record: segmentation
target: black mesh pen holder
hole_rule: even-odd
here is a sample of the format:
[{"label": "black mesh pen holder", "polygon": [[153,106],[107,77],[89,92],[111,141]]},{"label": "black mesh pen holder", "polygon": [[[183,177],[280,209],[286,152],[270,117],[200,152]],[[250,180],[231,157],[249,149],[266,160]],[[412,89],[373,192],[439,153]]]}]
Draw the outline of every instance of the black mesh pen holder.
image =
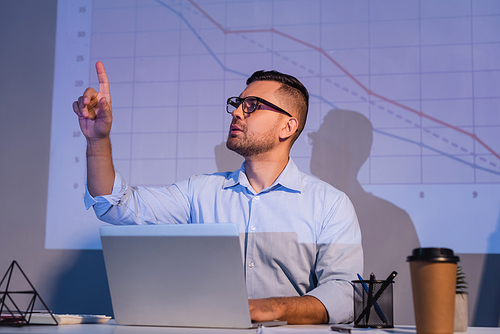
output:
[{"label": "black mesh pen holder", "polygon": [[351,282],[354,290],[354,327],[361,328],[394,328],[393,309],[393,285],[394,281],[390,280],[357,280]]}]

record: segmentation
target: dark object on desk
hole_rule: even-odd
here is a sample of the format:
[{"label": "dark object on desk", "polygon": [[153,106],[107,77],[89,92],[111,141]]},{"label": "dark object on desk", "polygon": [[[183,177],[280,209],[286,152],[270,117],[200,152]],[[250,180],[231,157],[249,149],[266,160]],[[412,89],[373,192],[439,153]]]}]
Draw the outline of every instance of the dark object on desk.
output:
[{"label": "dark object on desk", "polygon": [[[374,303],[375,310],[380,319],[386,324],[387,323],[387,319],[385,316],[385,315],[377,302]],[[370,288],[367,284],[363,282],[363,279],[360,274],[357,274],[358,277],[366,293],[367,291],[368,295],[368,296],[373,295],[373,284],[372,286],[372,290],[370,293]],[[375,280],[373,274],[371,275],[370,276],[370,281]],[[370,304],[370,301],[368,301],[368,304]],[[367,321],[365,322],[368,322],[368,318]]]},{"label": "dark object on desk", "polygon": [[359,327],[364,328],[368,327],[375,328],[394,328],[393,311],[393,279],[398,274],[394,270],[386,280],[375,280],[374,274],[370,275],[370,280],[362,280],[352,281],[354,290],[354,317],[355,315],[354,327]]},{"label": "dark object on desk", "polygon": [[333,332],[334,331],[341,333],[351,333],[352,331],[350,327],[338,326],[339,325],[337,325],[330,326],[330,328]]},{"label": "dark object on desk", "polygon": [[[42,299],[30,281],[17,262],[13,261],[0,282],[0,326],[18,326],[29,325],[33,314],[41,312],[39,311],[34,311],[35,305],[38,299],[42,303],[45,309],[42,312],[49,315],[53,321],[47,321],[46,325],[58,325],[58,322],[52,313]],[[15,281],[21,273],[20,281]],[[15,268],[17,268],[17,274]]]},{"label": "dark object on desk", "polygon": [[417,334],[424,333],[433,333],[452,334],[454,331],[454,322],[455,294],[458,256],[455,256],[453,250],[445,248],[419,248],[413,250],[412,255],[407,257],[410,267],[415,317]]}]

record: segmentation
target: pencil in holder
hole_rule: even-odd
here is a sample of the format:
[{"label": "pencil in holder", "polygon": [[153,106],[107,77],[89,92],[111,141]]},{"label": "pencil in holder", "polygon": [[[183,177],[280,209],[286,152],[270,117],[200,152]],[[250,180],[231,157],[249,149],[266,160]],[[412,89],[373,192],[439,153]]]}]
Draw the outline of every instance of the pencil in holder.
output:
[{"label": "pencil in holder", "polygon": [[393,285],[394,281],[390,280],[356,280],[351,282],[354,289],[354,327],[363,328],[371,327],[372,328],[394,328],[393,309]]}]

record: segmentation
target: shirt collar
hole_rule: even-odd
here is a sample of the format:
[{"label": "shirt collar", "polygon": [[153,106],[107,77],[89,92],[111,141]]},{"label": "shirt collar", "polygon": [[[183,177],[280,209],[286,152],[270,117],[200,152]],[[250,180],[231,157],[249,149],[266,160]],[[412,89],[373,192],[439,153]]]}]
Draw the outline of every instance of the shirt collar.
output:
[{"label": "shirt collar", "polygon": [[[300,171],[291,158],[289,160],[285,168],[271,186],[262,191],[267,191],[272,190],[281,186],[286,188],[292,191],[301,192],[303,191],[302,179],[302,175]],[[251,189],[249,182],[245,173],[245,165],[244,161],[240,168],[234,172],[229,174],[225,182],[223,187],[224,189],[238,185]]]}]

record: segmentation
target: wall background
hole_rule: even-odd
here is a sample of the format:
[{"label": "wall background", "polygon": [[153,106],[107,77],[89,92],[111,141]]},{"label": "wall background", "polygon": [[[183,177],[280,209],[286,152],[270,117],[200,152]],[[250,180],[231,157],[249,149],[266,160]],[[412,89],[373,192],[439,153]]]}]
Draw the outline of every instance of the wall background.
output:
[{"label": "wall background", "polygon": [[0,177],[2,205],[0,211],[0,269],[2,276],[13,260],[17,261],[44,300],[55,313],[71,313],[112,314],[111,306],[101,251],[45,250],[45,222],[46,212],[53,81],[54,69],[54,55],[57,1],[0,1],[0,39],[2,46],[0,53],[0,86],[5,95],[0,110]]},{"label": "wall background", "polygon": [[[54,53],[57,3],[53,1],[0,1],[0,40],[2,44],[0,51],[0,89],[3,93],[0,109],[0,176],[2,207],[0,211],[0,273],[4,272],[12,260],[17,260],[49,307],[56,313],[77,313],[112,314],[101,251],[97,250],[45,250],[46,207],[47,202],[52,101],[52,91],[54,72]],[[500,275],[500,254],[458,254],[469,282],[469,313],[470,323],[475,326],[498,326],[500,314],[500,288],[496,283]],[[400,324],[412,323],[412,307],[408,300],[397,300],[401,307],[396,314],[396,322]]]}]

